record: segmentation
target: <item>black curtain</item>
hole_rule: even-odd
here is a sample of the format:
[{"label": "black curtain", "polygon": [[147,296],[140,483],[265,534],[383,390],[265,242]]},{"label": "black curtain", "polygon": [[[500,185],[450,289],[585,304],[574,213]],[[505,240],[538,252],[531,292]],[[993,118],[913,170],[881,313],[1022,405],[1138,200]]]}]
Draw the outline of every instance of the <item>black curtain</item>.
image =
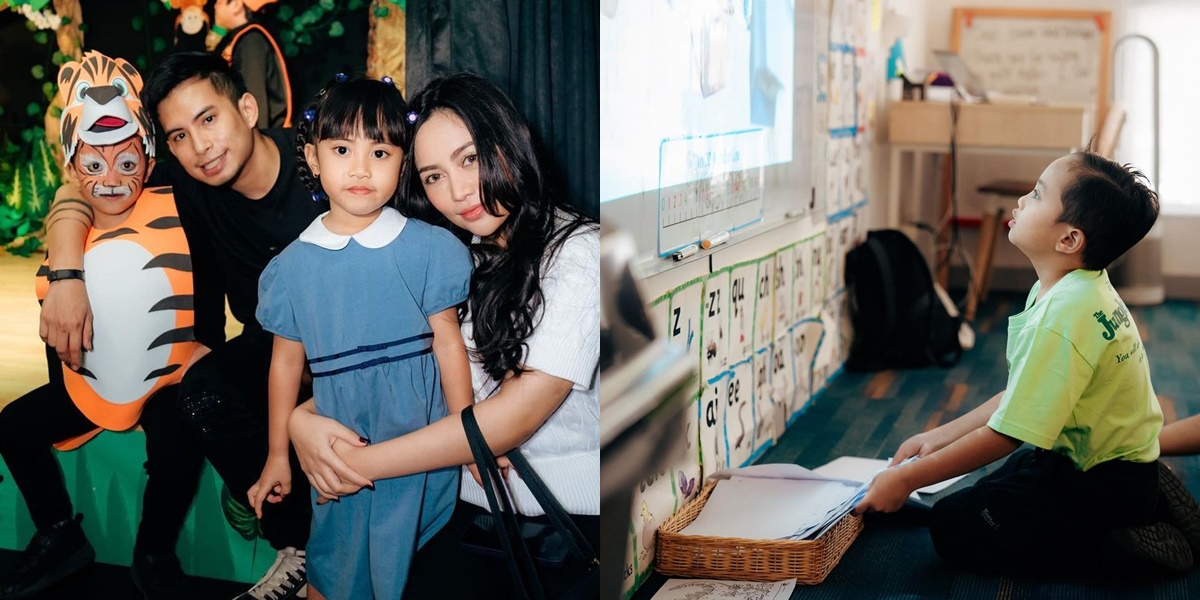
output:
[{"label": "black curtain", "polygon": [[471,71],[488,78],[506,92],[528,121],[557,191],[566,194],[567,201],[598,220],[599,214],[599,66],[598,47],[599,1],[553,0],[408,0],[406,7],[406,96],[413,97],[431,78],[459,71]]}]

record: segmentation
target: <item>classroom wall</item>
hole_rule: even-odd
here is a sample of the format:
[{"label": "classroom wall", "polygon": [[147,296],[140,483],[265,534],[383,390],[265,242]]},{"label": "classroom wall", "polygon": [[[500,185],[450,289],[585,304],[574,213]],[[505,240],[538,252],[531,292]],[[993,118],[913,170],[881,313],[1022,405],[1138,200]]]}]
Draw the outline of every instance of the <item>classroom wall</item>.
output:
[{"label": "classroom wall", "polygon": [[[666,341],[686,348],[701,378],[689,407],[684,458],[680,463],[648,475],[636,488],[630,518],[623,596],[629,597],[652,571],[656,529],[694,497],[710,475],[722,469],[749,464],[775,443],[790,423],[820,398],[821,393],[842,370],[851,334],[846,309],[843,270],[845,252],[864,236],[872,201],[867,189],[877,104],[884,73],[878,42],[878,20],[872,20],[868,0],[797,2],[797,10],[816,11],[813,45],[816,66],[807,83],[797,82],[798,88],[816,92],[812,122],[813,190],[792,190],[802,215],[762,225],[753,236],[736,238],[711,252],[665,270],[660,262],[643,269],[640,285],[652,322]],[[811,78],[834,78],[828,65],[836,61],[841,65],[852,63],[857,77],[853,86],[830,84],[813,87]],[[798,204],[815,194],[818,210],[808,211]],[[839,121],[850,113],[853,128]]]},{"label": "classroom wall", "polygon": [[[993,0],[909,0],[886,2],[884,6],[907,19],[906,33],[901,37],[909,68],[922,69],[937,68],[932,50],[950,48],[952,10],[960,6],[1089,10],[1109,10],[1113,18],[1113,42],[1130,31],[1126,28],[1125,3],[1118,0],[1056,0],[1044,2]],[[1173,213],[1168,209],[1161,217],[1164,227],[1163,250],[1163,274],[1168,297],[1200,298],[1200,263],[1191,258],[1200,254],[1200,215]],[[973,190],[986,180],[1001,178],[1033,179],[1044,169],[1046,161],[1039,158],[967,155],[960,157],[958,190],[960,216],[978,215],[979,197]],[[992,289],[1027,290],[1033,276],[1027,258],[1003,239],[996,246]],[[868,193],[874,198],[884,198],[887,190],[887,171],[890,159],[885,139],[877,139],[871,155],[873,163]],[[926,176],[924,204],[917,213],[928,223],[937,218],[936,209],[940,201],[941,173],[936,161],[929,161],[924,170]],[[876,202],[869,210],[869,228],[883,227],[886,221],[884,202]],[[973,256],[978,239],[976,228],[963,228],[960,232],[964,248]],[[1116,159],[1126,161],[1133,160],[1128,149],[1118,146]],[[876,129],[885,130],[887,126],[885,109]],[[1153,164],[1137,165],[1150,172]],[[1170,127],[1170,123],[1163,123],[1164,130]],[[1129,133],[1129,121],[1123,136]],[[880,96],[880,106],[887,106]]]}]

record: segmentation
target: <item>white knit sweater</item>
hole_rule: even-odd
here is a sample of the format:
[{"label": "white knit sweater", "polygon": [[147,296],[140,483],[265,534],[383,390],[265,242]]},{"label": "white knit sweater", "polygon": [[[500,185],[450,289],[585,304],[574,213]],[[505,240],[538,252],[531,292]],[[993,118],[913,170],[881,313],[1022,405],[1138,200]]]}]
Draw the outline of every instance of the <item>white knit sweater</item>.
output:
[{"label": "white knit sweater", "polygon": [[[573,388],[559,408],[520,449],[567,512],[576,515],[598,515],[600,506],[599,489],[600,472],[598,363],[599,353],[599,233],[594,228],[575,231],[550,261],[542,279],[544,301],[539,321],[527,341],[528,353],[523,363],[526,368],[543,372],[573,382]],[[510,471],[508,482],[513,504],[519,513],[532,516],[545,514],[519,477]],[[476,362],[471,361],[472,380],[476,403],[483,402],[498,386]],[[484,508],[488,506],[485,492],[464,467],[460,493],[461,499]],[[474,346],[470,320],[462,325],[463,336],[469,348]]]}]

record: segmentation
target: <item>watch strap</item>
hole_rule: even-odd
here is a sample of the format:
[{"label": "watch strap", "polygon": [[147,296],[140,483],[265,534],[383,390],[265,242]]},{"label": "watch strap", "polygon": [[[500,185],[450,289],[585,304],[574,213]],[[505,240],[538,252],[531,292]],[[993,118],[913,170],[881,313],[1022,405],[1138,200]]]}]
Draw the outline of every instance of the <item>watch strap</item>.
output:
[{"label": "watch strap", "polygon": [[52,270],[47,273],[47,278],[48,282],[53,282],[68,279],[73,279],[84,280],[84,271],[80,269],[60,269],[58,270]]}]

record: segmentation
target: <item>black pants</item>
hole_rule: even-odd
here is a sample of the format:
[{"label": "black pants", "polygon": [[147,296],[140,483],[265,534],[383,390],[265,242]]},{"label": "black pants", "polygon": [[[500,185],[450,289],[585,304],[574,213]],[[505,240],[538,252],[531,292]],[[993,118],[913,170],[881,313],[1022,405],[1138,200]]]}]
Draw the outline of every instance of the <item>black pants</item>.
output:
[{"label": "black pants", "polygon": [[[35,524],[39,530],[71,517],[73,510],[61,470],[52,453],[51,445],[86,433],[97,428],[72,402],[64,386],[60,363],[51,349],[47,349],[51,381],[8,404],[0,413],[0,452],[25,500]],[[203,463],[199,445],[180,417],[177,406],[179,386],[168,386],[155,393],[145,404],[139,421],[145,433],[147,459],[145,466],[148,478],[144,493],[142,516],[137,535],[136,546],[140,551],[156,554],[174,552],[179,532],[196,492]]]},{"label": "black pants", "polygon": [[1000,469],[974,484],[935,503],[931,514],[930,533],[936,552],[951,566],[980,571],[1031,574],[1060,573],[1110,567],[1099,551],[1101,538],[1111,529],[1152,524],[1156,517],[1158,490],[1158,463],[1137,463],[1115,460],[1098,465],[1083,473],[1067,457],[1051,451],[1022,449],[1010,457]]},{"label": "black pants", "polygon": [[[454,597],[503,599],[513,597],[514,587],[505,559],[473,554],[462,549],[459,539],[476,515],[489,514],[487,510],[459,500],[448,524],[418,551],[412,563],[404,595],[404,600],[416,600],[446,598],[449,589]],[[598,569],[583,574],[573,560],[561,569],[537,568],[547,598],[599,598],[599,582]],[[599,552],[600,516],[571,516],[595,552]],[[545,516],[529,519],[541,523],[550,523]]]},{"label": "black pants", "polygon": [[[260,476],[268,455],[268,377],[273,339],[271,334],[257,330],[250,330],[214,349],[189,369],[181,384],[180,405],[185,420],[200,439],[204,454],[224,481],[234,498],[249,508],[247,492]],[[311,513],[308,482],[293,452],[291,456],[292,470],[292,489],[280,504],[263,503],[262,534],[275,549],[289,546],[304,549],[309,536]]]}]

